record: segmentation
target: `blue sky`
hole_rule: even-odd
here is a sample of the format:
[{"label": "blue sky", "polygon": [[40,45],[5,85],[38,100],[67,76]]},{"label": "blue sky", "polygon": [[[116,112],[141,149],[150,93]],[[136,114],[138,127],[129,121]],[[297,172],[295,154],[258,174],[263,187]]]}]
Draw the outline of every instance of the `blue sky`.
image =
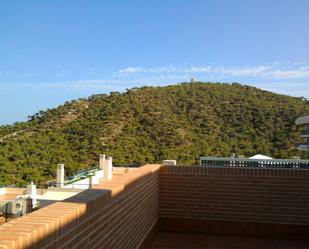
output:
[{"label": "blue sky", "polygon": [[107,93],[111,91],[121,91],[131,87],[147,85],[165,85],[188,81],[193,77],[201,81],[237,82],[288,95],[309,97],[309,0],[242,0],[185,1],[181,0],[131,1],[59,1],[28,1],[1,0],[0,5],[0,124],[8,124],[27,119],[27,115],[33,114],[39,110],[57,106],[67,100],[84,97],[97,93]]}]

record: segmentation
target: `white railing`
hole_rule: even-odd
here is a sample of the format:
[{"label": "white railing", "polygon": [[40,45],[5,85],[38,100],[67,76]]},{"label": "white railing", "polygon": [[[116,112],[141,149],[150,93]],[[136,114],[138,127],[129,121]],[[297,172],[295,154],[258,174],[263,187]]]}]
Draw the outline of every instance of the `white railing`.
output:
[{"label": "white railing", "polygon": [[249,159],[237,158],[217,157],[201,157],[200,160],[200,166],[213,167],[247,167],[270,168],[296,168],[309,169],[309,160],[287,159]]}]

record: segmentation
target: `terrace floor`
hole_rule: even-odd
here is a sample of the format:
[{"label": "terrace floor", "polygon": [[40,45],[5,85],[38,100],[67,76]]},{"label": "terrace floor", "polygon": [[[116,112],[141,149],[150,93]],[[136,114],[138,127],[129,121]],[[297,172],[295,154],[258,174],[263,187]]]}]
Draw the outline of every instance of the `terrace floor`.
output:
[{"label": "terrace floor", "polygon": [[189,249],[194,248],[217,249],[309,249],[309,241],[279,240],[265,239],[261,239],[242,237],[216,236],[201,235],[197,234],[179,233],[159,232],[152,243],[149,249],[156,249],[179,248],[187,248]]}]

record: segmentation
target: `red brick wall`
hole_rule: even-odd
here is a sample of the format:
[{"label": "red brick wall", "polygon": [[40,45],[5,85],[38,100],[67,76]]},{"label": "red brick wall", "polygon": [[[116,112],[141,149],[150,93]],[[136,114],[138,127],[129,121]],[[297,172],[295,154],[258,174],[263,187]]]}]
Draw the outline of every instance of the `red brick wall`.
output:
[{"label": "red brick wall", "polygon": [[272,169],[230,168],[183,167],[181,166],[167,166],[160,169],[160,199],[159,217],[178,218],[230,221],[236,221],[281,224],[309,225],[309,170],[285,169]]},{"label": "red brick wall", "polygon": [[148,165],[121,176],[117,176],[112,180],[100,184],[94,189],[87,190],[63,202],[56,203],[32,213],[24,217],[19,218],[0,226],[0,248],[58,248],[94,248],[136,248],[140,246],[149,232],[156,223],[158,218],[159,178],[159,166],[155,165]]}]

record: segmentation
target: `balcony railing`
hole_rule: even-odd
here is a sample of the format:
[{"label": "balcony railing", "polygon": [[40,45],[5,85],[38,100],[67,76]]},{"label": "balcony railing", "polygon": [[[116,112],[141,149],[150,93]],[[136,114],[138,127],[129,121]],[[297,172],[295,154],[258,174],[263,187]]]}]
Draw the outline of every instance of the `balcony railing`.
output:
[{"label": "balcony railing", "polygon": [[303,133],[302,132],[300,136],[303,138],[309,138],[309,134],[304,132]]},{"label": "balcony railing", "polygon": [[301,132],[300,136],[304,138],[309,138],[309,129],[308,128],[306,129],[301,131]]},{"label": "balcony railing", "polygon": [[293,168],[298,169],[296,168],[305,169],[309,169],[309,160],[301,160],[273,159],[249,159],[237,158],[215,157],[201,157],[200,160],[200,166],[213,167],[236,167],[263,168]]}]

